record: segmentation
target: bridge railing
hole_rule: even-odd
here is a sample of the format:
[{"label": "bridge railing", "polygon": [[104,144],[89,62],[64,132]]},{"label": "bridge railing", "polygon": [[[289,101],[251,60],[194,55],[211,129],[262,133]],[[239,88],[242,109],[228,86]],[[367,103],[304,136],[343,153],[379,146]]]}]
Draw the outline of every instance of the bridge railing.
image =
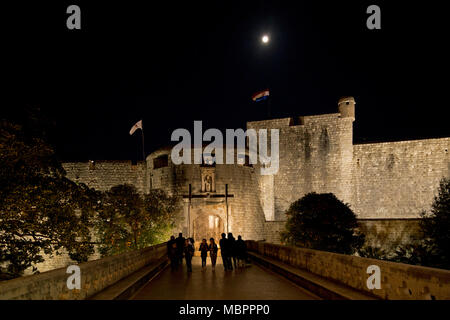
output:
[{"label": "bridge railing", "polygon": [[[352,288],[375,296],[382,299],[427,299],[450,300],[450,271],[446,270],[385,261],[310,249],[273,244],[260,241],[246,241],[248,250],[263,256],[277,260],[290,266],[304,270]],[[368,273],[368,267],[374,265],[380,267],[381,289],[369,289],[367,281],[373,272]]]},{"label": "bridge railing", "polygon": [[101,291],[123,279],[142,268],[165,257],[167,251],[165,243],[129,252],[79,264],[80,272],[80,289],[70,289],[67,285],[67,280],[72,275],[67,273],[67,268],[61,268],[37,274],[0,282],[0,299],[4,300],[15,299],[24,299],[28,300],[43,299],[48,299],[52,300],[57,299],[88,299]]}]

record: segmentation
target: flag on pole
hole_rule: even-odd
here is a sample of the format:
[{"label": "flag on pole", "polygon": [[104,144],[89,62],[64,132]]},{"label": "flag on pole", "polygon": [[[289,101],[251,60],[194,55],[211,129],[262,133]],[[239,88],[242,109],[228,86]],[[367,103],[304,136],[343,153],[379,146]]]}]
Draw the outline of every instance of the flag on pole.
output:
[{"label": "flag on pole", "polygon": [[260,91],[254,94],[253,93],[252,100],[256,102],[268,99],[269,95],[269,91],[267,88],[266,90]]},{"label": "flag on pole", "polygon": [[142,124],[142,120],[141,120],[137,122],[131,129],[129,133],[131,135],[135,134],[134,133],[137,129],[141,129],[141,130],[143,129]]}]

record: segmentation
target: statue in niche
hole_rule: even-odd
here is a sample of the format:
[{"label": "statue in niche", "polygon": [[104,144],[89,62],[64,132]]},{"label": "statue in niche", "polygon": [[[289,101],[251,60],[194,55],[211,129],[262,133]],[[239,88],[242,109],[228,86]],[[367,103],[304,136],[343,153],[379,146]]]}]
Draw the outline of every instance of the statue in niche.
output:
[{"label": "statue in niche", "polygon": [[204,192],[209,192],[213,193],[216,192],[215,187],[215,168],[207,167],[202,167],[201,170],[201,191]]},{"label": "statue in niche", "polygon": [[211,175],[205,175],[204,178],[204,191],[206,192],[210,192],[214,191],[212,189],[212,179]]}]

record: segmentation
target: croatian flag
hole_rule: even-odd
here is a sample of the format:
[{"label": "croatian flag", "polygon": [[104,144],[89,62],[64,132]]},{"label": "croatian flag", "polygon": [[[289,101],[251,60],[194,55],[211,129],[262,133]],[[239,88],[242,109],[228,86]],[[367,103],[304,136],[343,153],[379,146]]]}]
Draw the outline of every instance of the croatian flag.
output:
[{"label": "croatian flag", "polygon": [[256,102],[263,100],[264,100],[268,99],[269,95],[269,91],[268,89],[256,93],[252,96],[252,100]]}]

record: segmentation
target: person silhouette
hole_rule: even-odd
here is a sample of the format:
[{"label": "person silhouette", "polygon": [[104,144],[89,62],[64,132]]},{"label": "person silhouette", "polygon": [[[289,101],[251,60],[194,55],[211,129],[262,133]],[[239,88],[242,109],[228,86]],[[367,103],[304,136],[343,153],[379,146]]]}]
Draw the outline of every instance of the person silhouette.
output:
[{"label": "person silhouette", "polygon": [[[227,238],[229,246],[229,264],[231,268],[230,267],[231,271],[233,269],[233,265],[234,263],[234,267],[236,270],[237,266],[237,254],[236,241],[232,234],[233,233],[228,233],[228,237]],[[232,260],[233,262],[233,263],[232,265]]]},{"label": "person silhouette", "polygon": [[176,238],[176,242],[178,265],[182,265],[183,255],[185,244],[185,239],[182,234],[183,233],[179,233],[179,235],[177,239]]},{"label": "person silhouette", "polygon": [[199,251],[201,252],[202,268],[203,270],[206,266],[207,254],[209,250],[208,243],[207,245],[206,239],[203,239],[201,245],[200,243]]},{"label": "person silhouette", "polygon": [[226,238],[226,234],[222,232],[221,237],[222,237],[219,242],[221,253],[224,269],[225,271],[230,270],[229,267],[228,260],[229,250],[228,241]]},{"label": "person silhouette", "polygon": [[167,243],[167,254],[170,261],[171,267],[172,270],[176,270],[178,267],[178,263],[177,250],[176,241],[174,236],[171,236],[170,240]]},{"label": "person silhouette", "polygon": [[186,262],[188,272],[192,272],[192,258],[194,254],[195,250],[193,245],[189,239],[185,239],[184,254]]},{"label": "person silhouette", "polygon": [[216,243],[215,242],[214,238],[210,238],[210,243],[208,247],[208,249],[210,253],[211,262],[212,266],[212,270],[215,270],[215,268],[217,257],[218,247]]},{"label": "person silhouette", "polygon": [[245,241],[243,240],[242,239],[241,235],[239,235],[237,240],[236,243],[237,254],[238,264],[240,267],[244,267],[245,265],[246,260],[247,256],[247,250]]}]

